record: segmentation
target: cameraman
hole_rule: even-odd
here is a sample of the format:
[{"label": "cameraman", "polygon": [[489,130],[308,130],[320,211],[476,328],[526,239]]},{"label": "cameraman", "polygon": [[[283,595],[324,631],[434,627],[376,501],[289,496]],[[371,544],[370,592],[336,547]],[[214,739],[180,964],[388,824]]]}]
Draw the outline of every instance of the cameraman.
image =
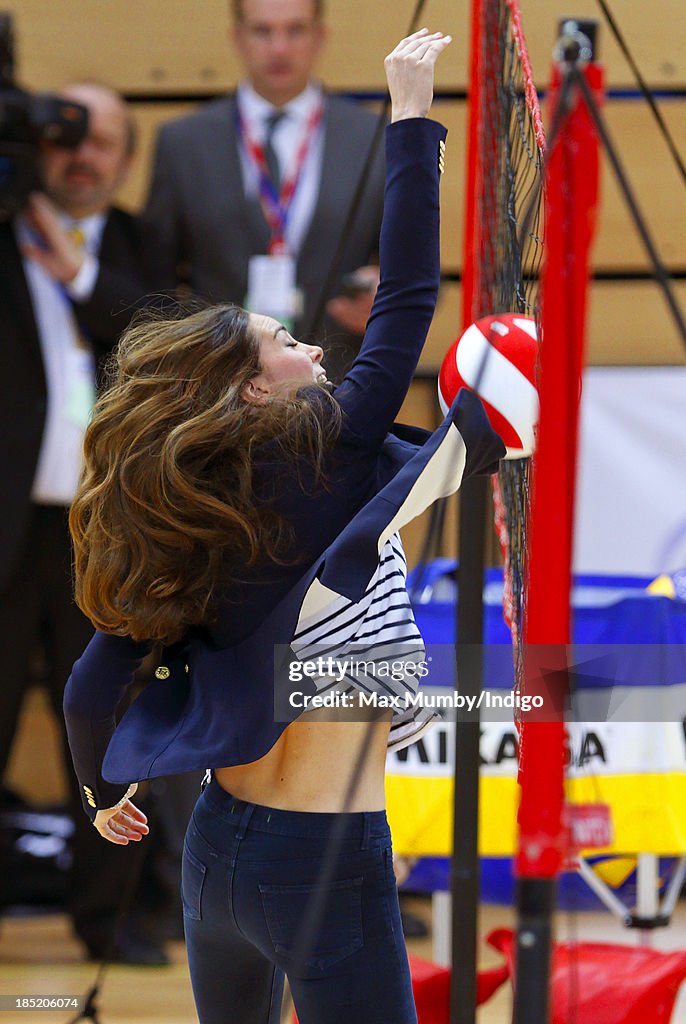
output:
[{"label": "cameraman", "polygon": [[[0,688],[0,779],[5,772],[27,685],[32,651],[40,648],[46,661],[49,698],[63,733],[62,693],[72,665],[92,633],[92,626],[73,604],[67,512],[79,477],[83,434],[105,360],[134,311],[157,284],[137,219],[110,204],[130,171],[134,146],[134,126],[121,96],[98,84],[73,84],[60,95],[88,107],[89,133],[75,150],[42,143],[40,158],[44,192],[32,195],[25,210],[0,226],[0,310],[3,338],[0,348],[0,474],[5,490],[0,551],[0,648],[3,679]],[[103,849],[97,834],[83,816],[78,787],[68,759],[69,796],[76,828],[69,909],[75,929],[93,959],[107,955],[122,891],[134,865],[127,849]],[[157,965],[168,961],[158,938],[137,932],[132,926],[117,933],[112,959]]]}]

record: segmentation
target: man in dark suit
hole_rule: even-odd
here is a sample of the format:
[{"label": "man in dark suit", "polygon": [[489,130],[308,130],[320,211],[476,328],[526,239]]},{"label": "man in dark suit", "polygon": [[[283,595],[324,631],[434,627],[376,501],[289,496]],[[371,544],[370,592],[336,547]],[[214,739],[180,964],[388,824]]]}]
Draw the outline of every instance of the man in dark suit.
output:
[{"label": "man in dark suit", "polygon": [[[170,283],[183,267],[194,292],[215,301],[233,301],[284,320],[299,340],[310,341],[319,304],[354,195],[374,139],[377,117],[353,103],[327,94],[311,76],[325,39],[321,0],[234,0],[233,43],[246,72],[235,94],[210,103],[189,116],[165,124],[160,130],[146,216],[158,232],[167,255]],[[358,271],[358,282],[370,284],[355,297],[338,299],[330,308],[319,342],[325,347],[327,372],[336,381],[358,350],[378,278],[368,264],[376,250],[383,203],[384,176],[382,146],[373,158],[360,208],[346,242],[331,294],[338,292],[343,275]]]},{"label": "man in dark suit", "polygon": [[[109,205],[131,165],[135,131],[122,98],[102,86],[80,84],[64,89],[63,96],[89,108],[88,135],[75,150],[46,145],[42,157],[44,192],[33,194],[25,211],[0,227],[0,312],[3,336],[0,348],[0,475],[4,489],[0,551],[0,644],[3,676],[0,691],[0,779],[7,765],[35,650],[41,650],[50,700],[63,731],[62,693],[73,664],[92,634],[92,627],[73,602],[67,512],[79,478],[83,434],[106,358],[145,294],[157,284],[147,266],[140,225],[130,215]],[[65,742],[75,834],[69,906],[75,930],[92,957],[102,958],[108,950],[120,901],[136,865],[128,851],[105,852],[94,829],[83,823],[78,789]],[[164,948],[144,936],[121,933],[112,952],[115,959],[149,963],[166,963]]]}]

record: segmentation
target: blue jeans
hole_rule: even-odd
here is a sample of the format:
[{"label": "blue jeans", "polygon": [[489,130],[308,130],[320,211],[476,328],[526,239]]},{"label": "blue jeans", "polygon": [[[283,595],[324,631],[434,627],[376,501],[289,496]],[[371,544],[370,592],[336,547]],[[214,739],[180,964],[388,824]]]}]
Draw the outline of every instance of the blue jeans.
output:
[{"label": "blue jeans", "polygon": [[[200,1024],[278,1024],[284,973],[288,977],[300,1024],[417,1024],[393,868],[390,832],[384,811],[347,814],[344,837],[332,876],[321,886],[320,873],[330,834],[338,815],[285,811],[243,802],[228,795],[214,779],[200,796],[188,828],[183,859],[182,890],[189,967]],[[323,901],[315,930],[303,951],[303,921],[310,912],[313,891]]]}]

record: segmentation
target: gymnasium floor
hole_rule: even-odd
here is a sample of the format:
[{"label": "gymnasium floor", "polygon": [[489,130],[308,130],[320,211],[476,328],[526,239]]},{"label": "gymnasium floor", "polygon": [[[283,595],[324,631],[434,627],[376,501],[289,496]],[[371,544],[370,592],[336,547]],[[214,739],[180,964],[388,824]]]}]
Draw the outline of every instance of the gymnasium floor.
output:
[{"label": "gymnasium floor", "polygon": [[[79,948],[70,935],[67,919],[61,915],[0,919],[0,996],[12,994],[83,994],[93,983],[97,967],[81,962]],[[103,983],[99,1007],[99,1024],[192,1024],[197,1020],[193,1006],[183,943],[171,943],[172,966],[160,968],[131,968],[119,966],[110,968]],[[559,916],[557,937],[561,940],[573,938],[635,945],[636,937],[625,932],[607,914],[585,913]],[[664,950],[686,948],[686,903],[682,900],[678,906],[672,926],[655,934],[655,947]],[[478,1013],[478,1024],[509,1024],[511,1004],[509,989],[503,987]],[[45,1024],[65,1024],[75,1016],[72,1011],[2,1012],[0,1024],[25,1024],[33,1019]],[[482,908],[480,927],[483,935],[495,927],[513,925],[510,908],[486,906]],[[686,1024],[686,984],[682,989],[672,1017],[672,1024]],[[408,941],[409,951],[431,959],[431,938]],[[409,901],[408,909],[430,922],[430,904],[421,898]],[[499,955],[481,945],[481,967],[499,963]]]}]

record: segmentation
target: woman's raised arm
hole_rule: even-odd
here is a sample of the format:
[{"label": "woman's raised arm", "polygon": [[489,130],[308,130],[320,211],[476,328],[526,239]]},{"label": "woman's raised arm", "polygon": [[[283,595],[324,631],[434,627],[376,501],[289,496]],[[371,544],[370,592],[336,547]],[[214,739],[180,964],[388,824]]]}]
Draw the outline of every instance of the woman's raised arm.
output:
[{"label": "woman's raised arm", "polygon": [[346,426],[365,443],[379,445],[395,419],[409,387],[434,313],[440,277],[439,224],[439,181],[446,131],[441,125],[425,119],[432,102],[435,61],[450,42],[450,37],[423,29],[401,41],[384,62],[392,104],[391,123],[386,130],[387,178],[380,246],[380,283],[359,356],[335,393],[344,413]]}]

